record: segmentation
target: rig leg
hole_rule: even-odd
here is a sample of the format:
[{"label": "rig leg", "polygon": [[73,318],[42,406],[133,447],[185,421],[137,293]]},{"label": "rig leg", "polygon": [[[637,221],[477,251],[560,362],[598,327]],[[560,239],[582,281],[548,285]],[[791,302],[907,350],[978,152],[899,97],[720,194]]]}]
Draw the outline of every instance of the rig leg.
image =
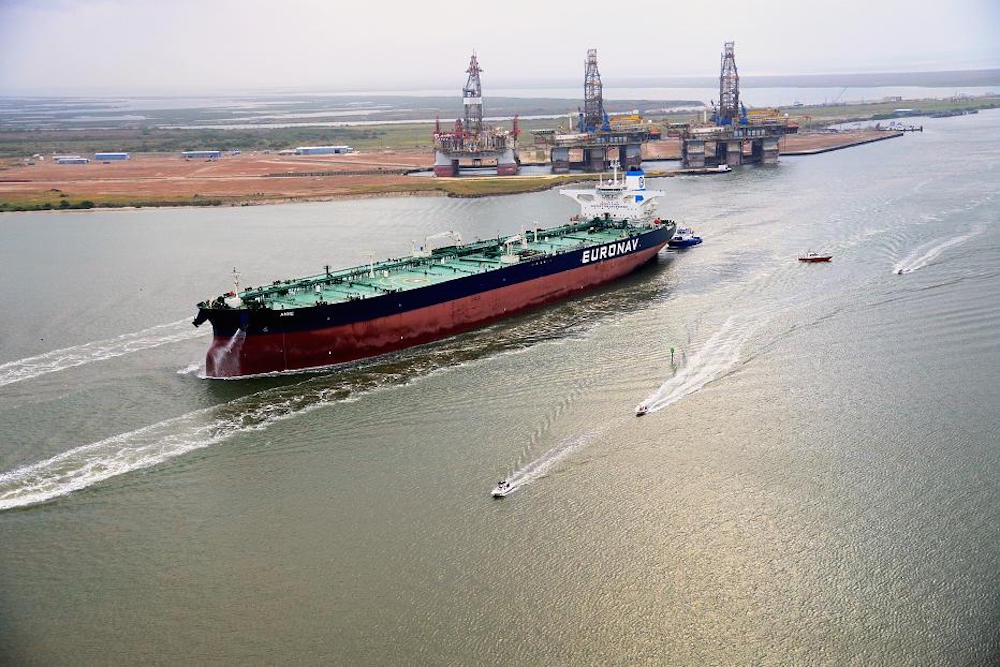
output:
[{"label": "rig leg", "polygon": [[550,152],[551,173],[568,173],[570,169],[570,149],[567,147],[553,147]]}]

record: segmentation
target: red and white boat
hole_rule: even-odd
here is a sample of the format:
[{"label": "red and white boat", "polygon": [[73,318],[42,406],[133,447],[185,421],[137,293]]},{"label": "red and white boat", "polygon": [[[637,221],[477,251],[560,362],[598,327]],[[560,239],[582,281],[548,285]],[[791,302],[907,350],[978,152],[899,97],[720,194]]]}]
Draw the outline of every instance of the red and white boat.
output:
[{"label": "red and white boat", "polygon": [[832,260],[832,255],[821,255],[818,253],[810,251],[806,254],[798,257],[799,262],[815,263],[822,262],[828,262]]}]

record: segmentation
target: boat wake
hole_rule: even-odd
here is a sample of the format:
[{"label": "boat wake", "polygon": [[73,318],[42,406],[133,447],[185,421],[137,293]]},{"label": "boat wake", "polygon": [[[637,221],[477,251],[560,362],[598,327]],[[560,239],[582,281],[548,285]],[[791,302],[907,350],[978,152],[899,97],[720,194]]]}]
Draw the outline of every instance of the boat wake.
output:
[{"label": "boat wake", "polygon": [[0,364],[0,386],[7,385],[75,367],[173,343],[194,338],[204,334],[191,326],[189,318],[152,327],[140,331],[124,334],[117,337],[83,344],[51,351],[40,355]]},{"label": "boat wake", "polygon": [[709,338],[702,347],[678,373],[666,381],[643,401],[648,413],[656,412],[699,390],[710,382],[723,376],[738,363],[742,347],[752,333],[751,320],[742,321],[733,316],[726,320],[722,327]]},{"label": "boat wake", "polygon": [[[533,322],[527,321],[507,328],[500,336],[495,331],[471,337],[457,337],[416,353],[402,353],[353,367],[343,373],[314,377],[295,383],[267,389],[224,403],[194,411],[138,429],[74,448],[44,460],[0,473],[0,511],[38,504],[88,487],[113,477],[153,466],[193,451],[225,441],[242,433],[267,429],[273,424],[329,405],[354,401],[364,394],[383,389],[394,388],[478,361],[493,359],[500,355],[518,353],[535,345],[554,339],[551,335],[532,331]],[[187,373],[202,369],[200,365],[193,364],[177,371]],[[564,453],[547,465],[546,469],[563,457]]]},{"label": "boat wake", "polygon": [[544,453],[515,471],[507,479],[509,486],[509,490],[506,495],[514,492],[540,478],[545,476],[553,467],[573,453],[591,442],[597,437],[597,433],[588,433],[566,438]]},{"label": "boat wake", "polygon": [[937,239],[921,245],[900,261],[893,266],[893,273],[900,274],[910,273],[927,266],[946,250],[955,246],[960,245],[981,233],[982,229],[977,229],[963,235],[951,237],[946,240]]},{"label": "boat wake", "polygon": [[[265,390],[219,405],[194,411],[135,430],[71,449],[45,460],[8,471],[0,474],[0,511],[44,502],[119,475],[158,464],[191,451],[209,446],[244,432],[264,429],[274,423],[351,397],[359,387],[350,387],[345,383],[329,383],[310,386],[311,381]],[[378,383],[374,377],[364,389],[374,388]]]}]

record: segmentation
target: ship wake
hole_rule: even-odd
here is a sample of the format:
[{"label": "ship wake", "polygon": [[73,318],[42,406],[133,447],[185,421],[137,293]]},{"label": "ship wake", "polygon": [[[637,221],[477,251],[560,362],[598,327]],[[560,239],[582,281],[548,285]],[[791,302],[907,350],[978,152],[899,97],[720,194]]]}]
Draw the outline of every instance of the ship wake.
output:
[{"label": "ship wake", "polygon": [[189,318],[106,339],[55,350],[40,355],[0,364],[0,387],[48,374],[161,346],[167,344],[195,338],[203,334],[191,326]]},{"label": "ship wake", "polygon": [[576,451],[590,443],[597,437],[597,433],[587,433],[566,438],[544,453],[515,471],[507,478],[510,488],[510,494],[544,476],[554,467]]},{"label": "ship wake", "polygon": [[954,236],[944,240],[937,239],[921,245],[892,267],[895,274],[906,274],[926,267],[945,251],[951,248],[962,244],[981,233],[983,229],[977,229],[962,235]]},{"label": "ship wake", "polygon": [[[552,335],[532,331],[533,322],[526,322],[521,325],[508,328],[504,335],[491,334],[483,337],[490,345],[470,344],[469,337],[457,337],[416,354],[401,354],[353,368],[348,372],[311,378],[297,383],[267,389],[224,403],[194,411],[141,428],[68,450],[50,458],[0,473],[0,511],[38,504],[84,489],[114,477],[160,464],[193,451],[226,441],[244,432],[265,430],[274,424],[333,404],[351,401],[371,392],[399,387],[470,363],[516,353],[547,340],[555,340]],[[542,473],[567,453],[553,452],[555,460],[542,467]],[[190,373],[193,364],[178,372]]]},{"label": "ship wake", "polygon": [[339,383],[309,387],[309,382],[261,391],[224,404],[199,410],[72,449],[47,459],[0,474],[0,511],[44,502],[125,473],[150,467],[187,453],[228,439],[242,432],[265,429],[274,423],[349,397],[354,393],[348,386]]},{"label": "ship wake", "polygon": [[665,408],[699,390],[709,383],[723,376],[733,369],[739,361],[742,347],[749,338],[753,329],[751,320],[732,316],[705,343],[702,347],[678,373],[666,381],[644,400],[642,404],[646,406],[648,413],[656,412]]}]

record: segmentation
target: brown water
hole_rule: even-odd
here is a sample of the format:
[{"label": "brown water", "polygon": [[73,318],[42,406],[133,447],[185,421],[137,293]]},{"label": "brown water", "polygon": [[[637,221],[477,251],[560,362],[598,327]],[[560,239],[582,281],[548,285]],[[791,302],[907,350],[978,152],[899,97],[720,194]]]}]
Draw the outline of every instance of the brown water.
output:
[{"label": "brown water", "polygon": [[[612,287],[462,337],[329,373],[236,382],[206,381],[197,376],[208,335],[185,324],[198,300],[226,290],[234,264],[250,285],[406,251],[410,240],[451,228],[472,239],[572,215],[573,203],[553,192],[476,200],[409,198],[214,210],[10,214],[0,217],[0,472],[0,662],[15,664],[204,663],[472,664],[516,661],[527,664],[982,664],[998,660],[1000,563],[1000,201],[997,197],[1000,111],[926,122],[924,134],[720,176],[651,181],[668,192],[660,212],[697,229],[706,243],[684,253],[663,253],[656,263]],[[502,502],[487,495],[497,479],[512,473],[519,488]],[[830,265],[800,265],[794,257],[811,247],[835,255]],[[636,420],[633,407],[647,399],[655,409]]]}]

